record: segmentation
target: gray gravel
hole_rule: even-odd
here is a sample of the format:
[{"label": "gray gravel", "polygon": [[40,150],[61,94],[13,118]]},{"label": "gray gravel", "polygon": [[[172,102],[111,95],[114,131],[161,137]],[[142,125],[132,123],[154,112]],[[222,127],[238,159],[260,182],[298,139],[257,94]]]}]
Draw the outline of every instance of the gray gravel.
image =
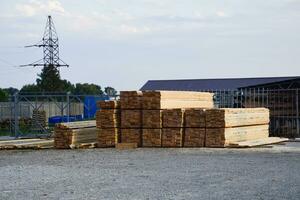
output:
[{"label": "gray gravel", "polygon": [[244,149],[142,149],[130,150],[102,149],[80,150],[0,151],[0,199],[126,199],[261,199],[300,199],[300,143],[290,143],[286,145],[277,145],[272,148]]}]

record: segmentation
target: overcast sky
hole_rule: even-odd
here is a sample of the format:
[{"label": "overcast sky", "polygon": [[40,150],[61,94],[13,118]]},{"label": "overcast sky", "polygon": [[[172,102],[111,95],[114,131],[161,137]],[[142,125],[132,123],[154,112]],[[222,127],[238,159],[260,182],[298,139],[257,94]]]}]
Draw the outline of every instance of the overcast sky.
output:
[{"label": "overcast sky", "polygon": [[22,64],[26,64],[42,58],[42,49],[34,48],[26,49],[22,46],[35,43],[41,40],[48,14],[52,15],[59,37],[60,45],[60,56],[71,68],[61,68],[61,77],[74,83],[81,82],[95,83],[104,86],[111,86],[119,90],[132,90],[139,89],[148,79],[184,79],[238,77],[289,76],[300,75],[300,0],[127,0],[0,0],[0,7],[0,88],[12,86],[19,88],[24,84],[35,83],[36,75],[42,68],[20,68],[15,66]]}]

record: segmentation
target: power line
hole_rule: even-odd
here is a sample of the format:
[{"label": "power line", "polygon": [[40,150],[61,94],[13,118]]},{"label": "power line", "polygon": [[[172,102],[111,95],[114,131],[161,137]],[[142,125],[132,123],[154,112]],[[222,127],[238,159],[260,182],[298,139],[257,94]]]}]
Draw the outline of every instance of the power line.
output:
[{"label": "power line", "polygon": [[20,67],[33,66],[33,67],[40,66],[44,66],[44,67],[48,66],[52,66],[56,68],[63,67],[69,67],[69,65],[59,58],[59,47],[58,38],[54,24],[52,20],[51,16],[48,16],[46,26],[42,40],[35,44],[26,46],[24,47],[43,47],[43,52],[44,54],[43,59],[41,59],[37,61],[30,64],[25,65],[21,65]]}]

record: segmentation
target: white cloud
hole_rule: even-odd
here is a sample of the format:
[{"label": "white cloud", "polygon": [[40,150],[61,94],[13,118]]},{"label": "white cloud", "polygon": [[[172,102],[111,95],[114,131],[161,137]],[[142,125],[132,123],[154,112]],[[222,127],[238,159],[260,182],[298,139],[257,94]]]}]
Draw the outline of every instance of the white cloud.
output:
[{"label": "white cloud", "polygon": [[223,11],[217,11],[216,14],[218,17],[227,17],[227,14]]},{"label": "white cloud", "polygon": [[146,26],[138,27],[139,26],[135,26],[123,24],[120,27],[121,31],[125,33],[131,33],[135,34],[140,33],[145,33],[150,31],[151,30],[150,28]]},{"label": "white cloud", "polygon": [[18,4],[16,6],[17,11],[24,15],[29,17],[32,16],[45,13],[45,12],[49,14],[53,13],[60,14],[66,14],[66,12],[64,8],[62,6],[59,0],[49,0],[45,2],[44,2],[37,0],[30,0],[28,3]]}]

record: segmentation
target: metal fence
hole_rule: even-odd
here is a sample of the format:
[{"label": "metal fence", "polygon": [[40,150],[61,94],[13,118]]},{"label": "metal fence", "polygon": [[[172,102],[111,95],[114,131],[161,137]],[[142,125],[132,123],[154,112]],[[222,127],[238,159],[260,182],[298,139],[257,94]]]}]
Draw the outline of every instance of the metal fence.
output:
[{"label": "metal fence", "polygon": [[[17,94],[12,96],[9,102],[0,102],[0,135],[23,136],[28,136],[47,135],[51,134],[55,123],[73,121],[94,119],[96,110],[96,101],[106,99],[116,99],[118,96],[110,97],[102,95],[97,96],[64,94],[44,94],[40,95],[24,94]],[[265,107],[270,109],[270,135],[275,136],[290,137],[288,138],[300,137],[299,127],[300,123],[299,114],[300,104],[299,99],[299,89],[277,89],[251,88],[250,89],[228,90],[206,90],[206,92],[214,92],[214,103],[216,108],[242,108]]]},{"label": "metal fence", "polygon": [[34,94],[16,94],[10,97],[10,102],[0,102],[0,135],[8,135],[18,137],[25,137],[48,136],[52,134],[55,123],[65,122],[94,119],[96,110],[96,101],[100,100],[115,99],[117,96],[110,97],[106,95],[75,95],[69,93],[65,94],[42,94],[38,95]]},{"label": "metal fence", "polygon": [[299,127],[300,123],[299,113],[300,105],[299,89],[276,89],[254,88],[245,88],[247,89],[231,90],[226,90],[208,91],[210,92],[214,92],[214,99],[215,107],[222,108],[246,108],[265,107],[270,110],[270,135],[273,136],[289,137],[290,138],[300,137]]}]

